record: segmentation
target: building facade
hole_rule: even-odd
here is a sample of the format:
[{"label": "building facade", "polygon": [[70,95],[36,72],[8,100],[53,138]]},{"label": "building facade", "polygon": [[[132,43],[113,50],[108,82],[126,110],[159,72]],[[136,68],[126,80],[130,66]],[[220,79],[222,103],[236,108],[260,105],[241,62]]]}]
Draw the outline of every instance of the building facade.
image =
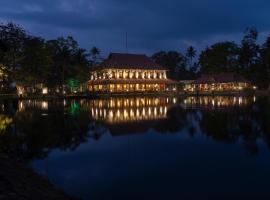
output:
[{"label": "building facade", "polygon": [[243,77],[237,74],[231,73],[226,73],[224,74],[210,74],[212,75],[205,74],[201,75],[198,79],[185,85],[185,86],[184,90],[188,92],[226,92],[241,91],[247,89],[255,89],[255,87],[248,81]]},{"label": "building facade", "polygon": [[151,59],[144,55],[130,54],[126,54],[112,53],[99,67],[91,72],[90,79],[88,82],[88,88],[90,92],[103,92],[110,93],[133,92],[150,92],[167,91],[176,90],[176,82],[167,78],[167,70],[154,62]]}]

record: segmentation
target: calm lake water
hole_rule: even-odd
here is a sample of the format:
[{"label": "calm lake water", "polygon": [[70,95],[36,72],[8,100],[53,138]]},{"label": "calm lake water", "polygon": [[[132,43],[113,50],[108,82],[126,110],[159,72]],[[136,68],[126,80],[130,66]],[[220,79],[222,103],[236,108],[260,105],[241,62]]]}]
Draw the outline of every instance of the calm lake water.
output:
[{"label": "calm lake water", "polygon": [[34,100],[16,101],[5,101],[0,103],[0,149],[15,157],[23,159],[37,172],[48,177],[50,181],[70,194],[86,199],[185,199],[270,199],[270,100],[266,97],[217,97],[188,97],[184,98],[150,97],[135,97],[89,100],[65,100],[43,101]]}]

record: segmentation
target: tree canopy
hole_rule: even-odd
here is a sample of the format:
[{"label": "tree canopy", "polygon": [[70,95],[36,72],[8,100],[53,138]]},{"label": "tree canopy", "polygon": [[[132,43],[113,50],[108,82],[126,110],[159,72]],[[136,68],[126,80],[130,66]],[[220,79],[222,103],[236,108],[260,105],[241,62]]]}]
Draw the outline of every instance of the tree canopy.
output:
[{"label": "tree canopy", "polygon": [[[2,88],[8,89],[12,82],[25,86],[42,84],[52,88],[63,88],[64,85],[68,85],[70,80],[75,80],[81,83],[88,81],[90,68],[98,65],[102,60],[100,54],[101,50],[97,47],[93,47],[88,50],[80,47],[78,43],[72,36],[64,37],[48,40],[31,35],[19,25],[12,23],[0,23],[0,68],[2,75],[5,79],[1,78]],[[187,79],[193,79],[202,73],[222,73],[231,72],[238,73],[243,75],[261,88],[268,88],[270,84],[270,35],[262,45],[258,44],[257,40],[259,33],[255,28],[251,27],[246,29],[244,33],[243,38],[239,44],[232,41],[226,41],[218,42],[207,47],[199,53],[193,46],[189,46],[183,53],[174,50],[170,51],[161,51],[154,53],[151,57],[155,62],[162,66],[167,68],[169,77],[176,80]]]},{"label": "tree canopy", "polygon": [[[43,38],[30,35],[19,25],[12,23],[2,24],[0,26],[0,60],[1,68],[5,67],[5,73],[9,73],[8,78],[17,84],[25,86],[34,86],[38,84],[42,84],[51,87],[57,87],[61,88],[63,85],[67,85],[70,79],[78,80],[80,83],[84,83],[88,78],[90,67],[98,64],[100,60],[98,60],[100,51],[96,46],[91,51],[92,54],[88,53],[86,49],[80,48],[77,41],[72,36],[62,37],[47,41]],[[7,86],[11,83],[5,84]]]}]

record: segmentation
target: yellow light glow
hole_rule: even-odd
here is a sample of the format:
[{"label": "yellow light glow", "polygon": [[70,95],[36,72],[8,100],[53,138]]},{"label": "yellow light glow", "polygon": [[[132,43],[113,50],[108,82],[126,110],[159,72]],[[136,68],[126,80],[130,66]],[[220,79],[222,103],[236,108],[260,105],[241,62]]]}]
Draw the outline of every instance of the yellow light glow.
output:
[{"label": "yellow light glow", "polygon": [[42,105],[41,106],[43,110],[48,110],[48,102],[46,101],[42,101]]},{"label": "yellow light glow", "polygon": [[136,75],[135,75],[137,79],[139,78],[139,74],[137,70],[136,73]]}]

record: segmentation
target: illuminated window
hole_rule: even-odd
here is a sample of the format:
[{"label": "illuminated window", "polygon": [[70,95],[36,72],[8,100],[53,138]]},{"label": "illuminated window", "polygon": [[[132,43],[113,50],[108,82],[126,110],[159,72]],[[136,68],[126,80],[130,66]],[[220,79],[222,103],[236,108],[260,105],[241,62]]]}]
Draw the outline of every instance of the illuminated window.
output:
[{"label": "illuminated window", "polygon": [[119,74],[119,78],[123,78],[123,71],[120,71]]},{"label": "illuminated window", "polygon": [[141,72],[141,76],[143,80],[145,77],[145,73],[143,72]]},{"label": "illuminated window", "polygon": [[140,72],[136,71],[136,79],[140,78],[139,77],[139,73]]},{"label": "illuminated window", "polygon": [[156,72],[154,72],[153,77],[155,80],[157,76]]},{"label": "illuminated window", "polygon": [[126,71],[123,71],[123,77],[124,79],[128,76],[127,75]]}]

